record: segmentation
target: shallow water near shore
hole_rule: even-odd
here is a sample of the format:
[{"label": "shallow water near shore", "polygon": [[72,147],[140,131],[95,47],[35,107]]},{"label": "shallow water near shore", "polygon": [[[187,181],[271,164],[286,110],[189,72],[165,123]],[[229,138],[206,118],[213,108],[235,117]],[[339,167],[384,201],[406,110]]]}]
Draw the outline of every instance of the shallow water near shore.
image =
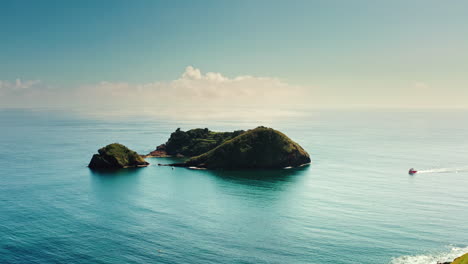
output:
[{"label": "shallow water near shore", "polygon": [[[468,111],[413,111],[315,110],[296,117],[262,120],[180,120],[147,116],[132,116],[105,118],[47,111],[17,110],[0,110],[0,231],[0,263],[344,263],[398,263],[434,264],[468,252],[468,191]],[[267,171],[215,171],[165,167],[155,164],[174,162],[172,158],[147,158],[151,165],[145,168],[120,170],[116,172],[93,172],[86,167],[91,157],[100,147],[117,141],[140,153],[146,154],[165,141],[176,128],[186,129],[206,127],[219,132],[253,128],[260,125],[273,127],[283,132],[306,149],[312,158],[311,166],[287,170]],[[410,166],[425,172],[411,176],[407,173]]]}]

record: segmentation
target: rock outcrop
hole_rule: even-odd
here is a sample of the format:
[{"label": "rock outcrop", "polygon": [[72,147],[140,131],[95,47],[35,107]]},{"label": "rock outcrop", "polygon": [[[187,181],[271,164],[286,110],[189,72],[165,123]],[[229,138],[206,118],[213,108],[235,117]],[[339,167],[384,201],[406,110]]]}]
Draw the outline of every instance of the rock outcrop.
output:
[{"label": "rock outcrop", "polygon": [[125,146],[117,143],[113,143],[106,146],[98,150],[98,154],[94,154],[88,166],[89,168],[94,169],[114,169],[136,167],[144,167],[150,165],[141,156],[134,151],[129,149]]},{"label": "rock outcrop", "polygon": [[212,169],[276,169],[288,167],[295,167],[310,163],[310,158],[307,152],[298,144],[279,131],[269,128],[263,127],[259,127],[243,133],[225,142],[203,154],[191,158],[184,163],[172,164],[174,166],[194,167]]}]

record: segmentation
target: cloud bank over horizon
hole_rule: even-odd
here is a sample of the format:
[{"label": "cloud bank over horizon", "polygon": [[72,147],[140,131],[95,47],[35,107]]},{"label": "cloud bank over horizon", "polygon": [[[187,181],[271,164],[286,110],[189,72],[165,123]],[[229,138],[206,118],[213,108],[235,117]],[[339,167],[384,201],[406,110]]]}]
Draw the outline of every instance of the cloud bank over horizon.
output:
[{"label": "cloud bank over horizon", "polygon": [[352,90],[353,84],[346,84],[339,88],[304,86],[294,85],[274,77],[262,77],[247,75],[228,77],[218,72],[203,72],[199,69],[188,65],[177,79],[166,81],[158,81],[142,83],[104,81],[71,87],[56,87],[40,80],[27,80],[17,79],[13,81],[0,80],[0,108],[55,108],[74,111],[87,110],[91,112],[97,109],[110,113],[137,113],[146,111],[151,114],[179,117],[190,115],[202,118],[209,114],[220,118],[224,116],[271,115],[282,115],[287,116],[304,114],[304,110],[315,108],[346,108],[361,107],[370,108],[403,107],[407,108],[430,107],[467,107],[462,93],[458,96],[446,94],[443,89],[438,89],[425,82],[419,81],[408,83],[406,87],[379,87],[361,90],[356,85]]},{"label": "cloud bank over horizon", "polygon": [[292,85],[273,77],[260,77],[245,75],[230,78],[215,72],[202,73],[200,69],[188,66],[178,79],[165,82],[158,81],[147,83],[136,83],[104,81],[97,83],[74,87],[54,87],[39,80],[25,80],[18,79],[12,82],[6,81],[0,81],[0,103],[5,107],[75,107],[83,106],[138,107],[163,106],[174,107],[200,105],[225,106],[253,106],[294,105],[306,103],[305,95],[309,94],[309,90],[299,86]]}]

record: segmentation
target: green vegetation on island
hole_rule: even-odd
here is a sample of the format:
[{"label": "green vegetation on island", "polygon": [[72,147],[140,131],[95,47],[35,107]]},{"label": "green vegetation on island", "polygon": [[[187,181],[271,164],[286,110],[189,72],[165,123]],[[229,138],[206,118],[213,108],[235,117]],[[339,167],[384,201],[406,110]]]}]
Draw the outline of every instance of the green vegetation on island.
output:
[{"label": "green vegetation on island", "polygon": [[452,263],[453,264],[468,264],[468,253],[467,253],[463,255],[462,256],[455,259]]},{"label": "green vegetation on island", "polygon": [[123,145],[118,143],[114,143],[106,146],[98,150],[98,154],[94,154],[88,166],[89,168],[94,169],[114,169],[134,167],[142,167],[150,165],[139,154]]},{"label": "green vegetation on island", "polygon": [[183,131],[178,128],[175,132],[171,133],[170,137],[166,143],[157,147],[156,150],[148,154],[148,156],[164,157],[165,156],[180,156],[191,157],[203,154],[229,140],[245,132],[242,130],[231,132],[215,132],[211,131],[207,128],[204,129],[200,128]]},{"label": "green vegetation on island", "polygon": [[[232,132],[213,132],[206,128],[191,129],[185,132],[178,129],[172,133],[169,139],[165,144],[158,146],[156,150],[147,155],[155,157],[180,156],[189,157],[185,162],[167,165],[205,169],[277,169],[302,166],[311,162],[309,155],[300,145],[293,141],[284,134],[274,129],[261,126],[247,131],[239,130]],[[120,144],[114,143],[100,149],[92,158],[88,167],[94,169],[109,169],[147,166],[148,164],[140,155]]]},{"label": "green vegetation on island", "polygon": [[293,141],[284,134],[271,128],[259,127],[243,133],[225,142],[213,149],[203,154],[194,157],[181,164],[173,164],[177,166],[194,167],[212,169],[275,169],[289,167],[295,167],[310,163],[310,158],[308,154],[300,145]]}]

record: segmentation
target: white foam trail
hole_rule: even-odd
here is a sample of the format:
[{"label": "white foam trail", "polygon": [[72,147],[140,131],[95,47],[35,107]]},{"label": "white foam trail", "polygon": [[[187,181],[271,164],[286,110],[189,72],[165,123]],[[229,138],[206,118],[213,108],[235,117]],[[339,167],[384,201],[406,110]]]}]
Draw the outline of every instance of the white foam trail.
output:
[{"label": "white foam trail", "polygon": [[417,172],[418,174],[425,173],[449,173],[453,172],[456,173],[466,171],[468,171],[468,167],[463,167],[459,168],[440,168],[434,169],[422,170],[418,170]]},{"label": "white foam trail", "polygon": [[447,252],[431,253],[429,254],[409,256],[403,256],[396,258],[392,259],[388,264],[435,264],[439,262],[451,262],[456,258],[463,255],[463,254],[468,253],[468,247],[461,248],[459,247],[453,247]]}]

